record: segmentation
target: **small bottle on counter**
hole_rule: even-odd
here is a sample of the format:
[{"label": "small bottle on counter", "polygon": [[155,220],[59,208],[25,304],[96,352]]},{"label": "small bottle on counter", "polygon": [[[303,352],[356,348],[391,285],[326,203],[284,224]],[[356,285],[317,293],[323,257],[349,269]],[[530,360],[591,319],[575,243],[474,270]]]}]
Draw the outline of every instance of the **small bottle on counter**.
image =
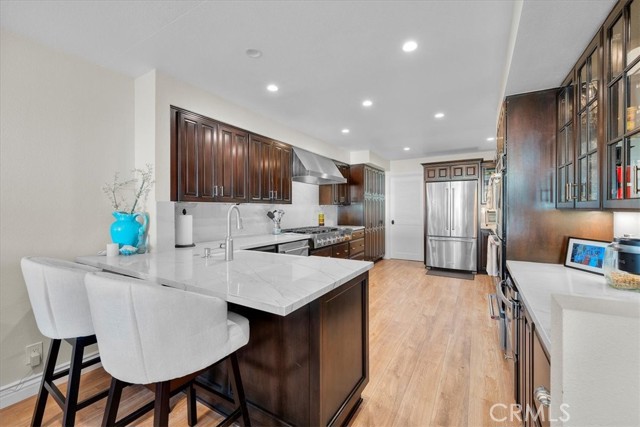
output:
[{"label": "small bottle on counter", "polygon": [[321,210],[318,214],[318,226],[324,226],[325,224],[324,212],[322,211]]}]

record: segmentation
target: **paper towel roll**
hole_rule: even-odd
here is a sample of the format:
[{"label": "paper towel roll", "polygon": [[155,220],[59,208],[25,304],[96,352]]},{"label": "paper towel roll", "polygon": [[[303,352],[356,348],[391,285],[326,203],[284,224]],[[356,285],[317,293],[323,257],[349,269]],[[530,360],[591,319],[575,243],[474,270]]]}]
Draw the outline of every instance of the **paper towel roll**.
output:
[{"label": "paper towel roll", "polygon": [[176,219],[176,229],[175,236],[176,246],[189,246],[193,244],[193,219],[192,215],[179,215]]}]

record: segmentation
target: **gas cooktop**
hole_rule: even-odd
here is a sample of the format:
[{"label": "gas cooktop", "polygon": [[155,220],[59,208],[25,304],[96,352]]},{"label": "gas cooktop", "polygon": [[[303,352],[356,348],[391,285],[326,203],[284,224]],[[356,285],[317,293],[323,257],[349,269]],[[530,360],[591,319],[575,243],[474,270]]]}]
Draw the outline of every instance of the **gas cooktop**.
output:
[{"label": "gas cooktop", "polygon": [[281,230],[284,232],[300,234],[306,234],[311,235],[310,240],[313,248],[315,249],[346,241],[351,239],[351,229],[341,229],[336,227],[320,226],[311,226],[309,227],[304,227]]}]

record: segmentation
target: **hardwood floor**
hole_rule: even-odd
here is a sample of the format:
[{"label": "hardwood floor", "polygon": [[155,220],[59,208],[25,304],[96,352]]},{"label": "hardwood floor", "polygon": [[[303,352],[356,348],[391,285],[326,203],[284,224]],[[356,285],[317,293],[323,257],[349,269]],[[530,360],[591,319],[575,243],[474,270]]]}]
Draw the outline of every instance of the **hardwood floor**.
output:
[{"label": "hardwood floor", "polygon": [[[467,426],[471,427],[513,425],[494,421],[490,416],[490,408],[497,403],[508,405],[513,404],[512,379],[508,364],[500,354],[495,322],[488,315],[487,296],[493,289],[490,277],[480,275],[473,281],[426,275],[422,262],[383,260],[376,264],[370,275],[370,381],[363,394],[363,402],[351,422],[351,426]],[[0,411],[0,426],[28,426],[36,399],[30,398]],[[81,384],[81,398],[107,387],[110,379],[102,368],[84,374]],[[153,394],[143,386],[125,388],[121,410],[123,414],[153,398]],[[77,426],[99,426],[105,404],[103,400],[77,413]],[[172,399],[173,409],[170,415],[170,426],[187,426],[186,399],[182,394]],[[198,403],[198,426],[214,426],[223,418]],[[61,410],[49,398],[43,426],[57,426],[61,424]],[[142,426],[152,426],[152,412],[135,424]],[[495,410],[496,415],[505,417],[506,410]]]}]

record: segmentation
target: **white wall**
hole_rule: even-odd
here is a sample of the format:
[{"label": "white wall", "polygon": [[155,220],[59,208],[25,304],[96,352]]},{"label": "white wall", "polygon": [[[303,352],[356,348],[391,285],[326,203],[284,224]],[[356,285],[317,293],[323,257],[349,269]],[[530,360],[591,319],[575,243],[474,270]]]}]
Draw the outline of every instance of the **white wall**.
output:
[{"label": "white wall", "polygon": [[613,212],[613,219],[614,237],[622,237],[626,234],[636,237],[640,237],[640,212]]},{"label": "white wall", "polygon": [[126,173],[134,167],[134,90],[133,79],[31,42],[3,31],[0,35],[0,182],[1,186],[0,209],[0,387],[13,383],[32,373],[25,363],[25,346],[43,340],[36,326],[19,266],[20,258],[24,256],[50,256],[71,259],[78,255],[94,253],[110,240],[111,206],[101,190],[102,185],[111,180],[114,171]]}]

